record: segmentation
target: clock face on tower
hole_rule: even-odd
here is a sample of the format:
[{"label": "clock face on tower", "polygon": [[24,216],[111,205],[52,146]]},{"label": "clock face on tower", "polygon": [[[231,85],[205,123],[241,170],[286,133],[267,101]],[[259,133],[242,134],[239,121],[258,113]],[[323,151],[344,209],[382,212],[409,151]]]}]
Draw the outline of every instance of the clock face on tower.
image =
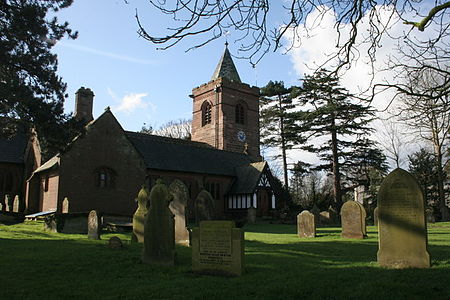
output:
[{"label": "clock face on tower", "polygon": [[237,136],[237,137],[240,142],[244,142],[246,140],[246,136],[244,132],[242,130],[238,131]]}]

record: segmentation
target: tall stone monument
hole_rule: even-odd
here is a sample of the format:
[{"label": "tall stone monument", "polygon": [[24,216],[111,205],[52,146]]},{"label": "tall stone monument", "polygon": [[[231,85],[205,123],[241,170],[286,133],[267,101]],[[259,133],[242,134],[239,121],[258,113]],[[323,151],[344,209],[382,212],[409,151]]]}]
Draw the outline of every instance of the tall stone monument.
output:
[{"label": "tall stone monument", "polygon": [[301,238],[311,238],[315,237],[316,234],[315,215],[306,210],[305,210],[298,214],[297,217],[297,226],[298,236]]},{"label": "tall stone monument", "polygon": [[159,265],[174,265],[175,253],[175,233],[174,216],[169,208],[169,202],[173,199],[168,189],[162,181],[159,178],[155,185],[150,192],[150,206],[145,220],[144,237],[144,247],[142,255],[142,261],[145,263]]},{"label": "tall stone monument", "polygon": [[91,239],[100,240],[101,230],[101,218],[99,214],[96,210],[91,210],[88,216],[88,239]]},{"label": "tall stone monument", "polygon": [[189,192],[187,187],[182,181],[178,180],[174,180],[169,186],[169,190],[173,197],[169,207],[171,211],[174,215],[175,223],[175,243],[185,245],[189,245],[189,232],[187,228],[186,213],[186,208],[189,196]]},{"label": "tall stone monument", "polygon": [[381,266],[391,268],[426,268],[430,267],[430,257],[427,248],[427,231],[425,217],[424,198],[420,187],[415,178],[403,169],[397,168],[388,175],[383,181],[380,188],[378,196],[378,207],[379,249],[377,255],[378,262]]},{"label": "tall stone monument", "polygon": [[342,231],[341,236],[344,238],[363,239],[366,234],[366,229],[365,218],[366,214],[364,209],[362,205],[354,201],[346,201],[342,206],[341,211],[341,215]]},{"label": "tall stone monument", "polygon": [[194,272],[198,273],[215,275],[236,276],[242,275],[244,270],[244,231],[240,228],[236,228],[233,221],[202,221],[199,228],[193,228],[192,235],[192,268]]},{"label": "tall stone monument", "polygon": [[149,198],[149,192],[147,188],[143,186],[140,190],[136,199],[134,200],[138,203],[138,207],[133,216],[133,233],[132,240],[140,243],[144,243],[144,234],[145,218],[148,212]]},{"label": "tall stone monument", "polygon": [[215,215],[215,209],[214,200],[212,196],[209,192],[205,190],[201,190],[197,197],[195,201],[195,212],[196,222],[198,225],[201,221],[208,220],[213,220]]}]

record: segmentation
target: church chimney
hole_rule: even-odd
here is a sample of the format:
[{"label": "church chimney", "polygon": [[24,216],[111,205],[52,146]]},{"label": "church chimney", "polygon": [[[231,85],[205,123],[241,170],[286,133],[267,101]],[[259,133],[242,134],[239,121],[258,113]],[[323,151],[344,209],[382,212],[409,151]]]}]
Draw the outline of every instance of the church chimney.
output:
[{"label": "church chimney", "polygon": [[93,120],[93,103],[94,93],[88,88],[81,87],[78,90],[75,94],[76,94],[75,101],[75,110],[74,117],[78,119],[79,120],[83,119],[87,122],[89,122]]}]

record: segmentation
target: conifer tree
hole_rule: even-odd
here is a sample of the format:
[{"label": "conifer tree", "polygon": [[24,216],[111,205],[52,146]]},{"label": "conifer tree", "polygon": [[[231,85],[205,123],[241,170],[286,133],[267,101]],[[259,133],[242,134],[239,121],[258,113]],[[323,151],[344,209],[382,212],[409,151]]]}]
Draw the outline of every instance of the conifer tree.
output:
[{"label": "conifer tree", "polygon": [[58,40],[66,36],[70,38],[76,38],[77,34],[70,29],[67,22],[59,23],[56,17],[48,17],[49,12],[53,14],[60,9],[70,6],[73,0],[5,0],[0,2],[0,134],[4,136],[13,135],[19,129],[26,130],[31,127],[35,127],[39,137],[41,146],[45,151],[44,156],[48,156],[54,153],[61,144],[65,144],[76,133],[72,133],[72,128],[80,128],[70,124],[80,125],[73,120],[68,123],[69,130],[65,131],[66,124],[70,118],[64,114],[63,105],[66,95],[66,85],[57,74],[57,57],[51,50]]},{"label": "conifer tree", "polygon": [[267,85],[261,89],[261,95],[260,128],[261,144],[270,147],[274,147],[279,149],[281,154],[276,156],[282,159],[283,169],[284,184],[287,189],[288,186],[287,150],[291,149],[301,138],[297,135],[295,122],[290,111],[293,107],[292,99],[295,94],[295,88],[286,88],[282,81],[269,82]]},{"label": "conifer tree", "polygon": [[[356,103],[357,99],[344,88],[339,85],[338,78],[332,75],[325,69],[321,69],[312,75],[305,78],[300,94],[300,103],[304,106],[301,110],[295,113],[295,117],[298,121],[297,128],[301,134],[311,137],[306,144],[300,148],[317,154],[323,163],[317,166],[316,169],[331,171],[333,178],[334,207],[338,212],[342,204],[342,197],[345,191],[343,187],[343,181],[350,178],[350,174],[355,173],[355,167],[361,165],[362,160],[370,164],[383,158],[379,154],[368,150],[373,148],[373,142],[364,137],[374,130],[368,125],[374,119],[374,111],[366,105]],[[378,156],[371,161],[367,158],[368,154]],[[343,177],[345,173],[349,178]]]}]

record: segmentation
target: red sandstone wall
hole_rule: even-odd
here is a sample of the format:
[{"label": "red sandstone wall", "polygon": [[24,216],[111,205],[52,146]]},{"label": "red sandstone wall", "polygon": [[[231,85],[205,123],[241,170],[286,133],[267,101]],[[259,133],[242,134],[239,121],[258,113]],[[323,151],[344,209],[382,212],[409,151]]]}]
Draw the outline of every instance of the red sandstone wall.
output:
[{"label": "red sandstone wall", "polygon": [[[216,80],[203,85],[197,88],[193,89],[193,109],[192,140],[207,143],[219,149],[224,150],[242,153],[246,142],[248,145],[248,153],[256,159],[260,159],[259,146],[259,92],[257,88],[249,86],[245,84],[235,83],[220,78]],[[212,105],[212,123],[202,127],[202,105],[205,101],[209,101]],[[235,106],[239,103],[245,103],[246,111],[246,117],[245,124],[237,124],[235,121]],[[246,141],[242,142],[237,139],[237,133],[242,130],[246,135]]]},{"label": "red sandstone wall", "polygon": [[[120,125],[110,112],[106,112],[89,127],[86,135],[76,140],[69,149],[61,156],[59,193],[58,198],[58,210],[61,210],[62,201],[66,196],[69,200],[69,212],[85,212],[95,209],[106,213],[133,214],[136,208],[135,198],[145,179],[145,166],[142,159],[125,135]],[[105,188],[97,186],[97,170],[103,167],[111,168],[116,175],[114,179],[114,186]]]}]

